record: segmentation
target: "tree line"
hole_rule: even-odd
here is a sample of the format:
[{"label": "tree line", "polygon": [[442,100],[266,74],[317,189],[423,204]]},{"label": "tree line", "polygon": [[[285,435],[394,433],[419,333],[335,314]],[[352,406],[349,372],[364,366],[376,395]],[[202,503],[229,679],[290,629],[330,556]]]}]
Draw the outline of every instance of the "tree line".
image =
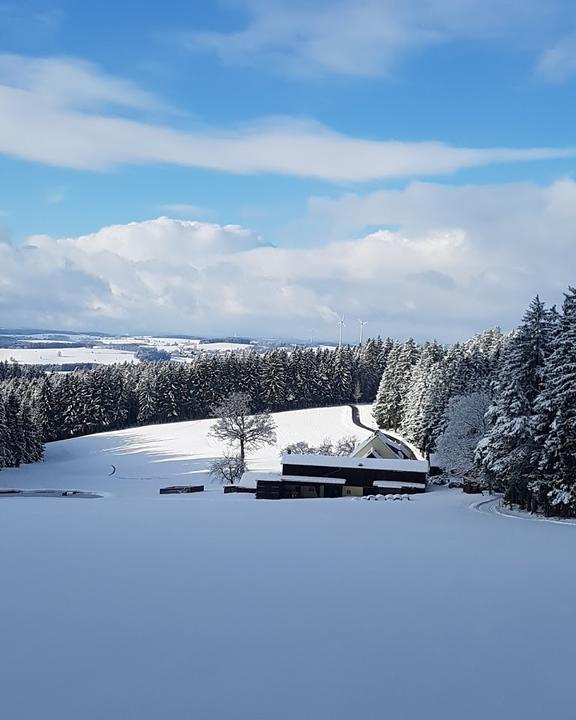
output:
[{"label": "tree line", "polygon": [[[375,339],[358,346],[335,349],[277,349],[261,354],[252,351],[217,355],[202,355],[189,362],[150,362],[118,364],[68,372],[46,372],[38,366],[22,366],[11,363],[0,364],[0,467],[13,467],[42,458],[42,442],[66,439],[88,434],[148,424],[200,419],[214,416],[214,407],[234,393],[241,392],[250,396],[253,412],[287,410],[373,400],[392,341]],[[29,445],[38,451],[25,450]],[[20,419],[16,430],[15,416]]]},{"label": "tree line", "polygon": [[560,311],[545,306],[538,297],[532,301],[519,328],[509,343],[493,388],[494,399],[487,412],[489,430],[478,446],[475,458],[484,476],[504,486],[508,500],[524,509],[557,516],[576,516],[576,288],[569,288]]}]

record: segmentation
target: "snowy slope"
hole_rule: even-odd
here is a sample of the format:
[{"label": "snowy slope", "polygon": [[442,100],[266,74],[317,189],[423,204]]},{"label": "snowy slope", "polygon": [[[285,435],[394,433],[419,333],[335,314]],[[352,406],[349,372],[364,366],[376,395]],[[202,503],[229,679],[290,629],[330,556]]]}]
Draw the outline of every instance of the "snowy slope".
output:
[{"label": "snowy slope", "polygon": [[[51,444],[46,463],[0,474],[1,485],[86,487],[111,493],[102,499],[0,498],[0,534],[2,589],[0,593],[2,716],[10,720],[487,720],[535,720],[573,717],[573,669],[576,665],[576,643],[572,642],[573,612],[576,601],[576,575],[572,570],[576,548],[576,527],[469,511],[470,497],[444,488],[401,503],[369,503],[351,499],[264,501],[216,492],[187,496],[157,496],[158,475],[177,482],[185,476],[203,480],[206,461],[219,449],[206,443],[206,421],[113,433]],[[277,414],[282,444],[300,438],[316,443],[326,434],[336,438],[350,431],[348,408]],[[273,468],[278,461],[276,449],[259,452],[255,466]],[[111,462],[118,464],[118,474],[156,479],[122,480],[105,477]]]},{"label": "snowy slope", "polygon": [[[220,484],[212,484],[207,471],[211,461],[222,454],[223,443],[207,436],[213,421],[203,420],[172,424],[149,426],[56,442],[48,444],[44,463],[26,466],[18,470],[7,470],[0,472],[0,487],[35,487],[103,491],[117,495],[157,495],[159,487],[170,484],[203,484],[221,495],[222,491]],[[280,449],[291,443],[302,439],[317,445],[326,437],[335,440],[349,434],[360,440],[368,433],[352,424],[350,407],[339,407],[292,411],[275,414],[278,440],[276,445],[263,448],[249,457],[249,470],[280,472]],[[116,468],[115,474],[110,476],[113,464]]]}]

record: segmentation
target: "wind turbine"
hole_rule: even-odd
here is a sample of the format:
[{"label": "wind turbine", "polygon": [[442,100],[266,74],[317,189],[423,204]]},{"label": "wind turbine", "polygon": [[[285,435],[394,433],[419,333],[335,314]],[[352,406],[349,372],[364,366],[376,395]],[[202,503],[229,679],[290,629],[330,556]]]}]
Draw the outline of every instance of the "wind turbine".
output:
[{"label": "wind turbine", "polygon": [[342,341],[343,329],[345,325],[344,319],[344,315],[342,315],[339,320],[338,322],[339,328],[339,342],[338,347],[342,347]]},{"label": "wind turbine", "polygon": [[363,341],[364,326],[369,322],[367,321],[358,320],[358,322],[360,326],[360,331],[359,344],[362,345]]}]

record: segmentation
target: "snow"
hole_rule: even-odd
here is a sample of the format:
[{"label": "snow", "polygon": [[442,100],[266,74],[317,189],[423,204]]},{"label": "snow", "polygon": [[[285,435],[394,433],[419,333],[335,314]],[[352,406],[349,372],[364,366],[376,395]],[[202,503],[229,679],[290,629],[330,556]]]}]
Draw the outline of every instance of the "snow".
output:
[{"label": "snow", "polygon": [[[19,487],[46,487],[47,475],[54,478],[55,487],[88,490],[101,490],[122,496],[145,495],[156,496],[160,487],[175,484],[204,484],[210,492],[222,493],[221,485],[211,480],[207,470],[211,461],[220,456],[224,446],[222,442],[208,436],[213,420],[196,421],[143,427],[49,443],[46,452],[46,462],[27,466],[17,470],[3,470],[0,474],[0,487],[11,487],[15,481]],[[325,437],[335,441],[347,434],[359,439],[364,438],[367,432],[352,424],[350,407],[339,407],[292,411],[275,414],[278,444],[260,449],[249,457],[249,471],[281,473],[281,449],[287,445],[302,439],[319,445]],[[113,464],[117,470],[111,475]]]},{"label": "snow", "polygon": [[[179,357],[178,352],[183,351],[222,353],[246,351],[252,349],[253,345],[219,342],[221,343],[201,343],[197,340],[141,337],[117,337],[115,338],[103,338],[102,342],[113,347],[71,347],[37,348],[0,348],[0,362],[6,360],[13,360],[22,364],[52,364],[56,365],[69,364],[94,363],[106,365],[125,362],[138,362],[135,356],[140,346],[145,346],[167,351],[174,354],[173,361],[191,362],[195,357]],[[134,351],[126,350],[114,347],[116,345],[134,345]],[[33,340],[27,338],[26,342],[52,342],[39,338]]]},{"label": "snow", "polygon": [[[132,336],[128,337],[114,337],[104,338],[103,342],[110,345],[117,344],[136,343],[140,345],[152,347],[170,352],[175,353],[181,350],[186,351],[227,352],[242,351],[253,349],[254,345],[252,344],[228,342],[203,342],[199,339],[144,336]],[[174,358],[177,359],[187,359],[185,358]]]},{"label": "snow", "polygon": [[216,342],[212,343],[206,343],[198,344],[196,349],[200,351],[213,352],[225,352],[244,351],[253,349],[253,345],[249,344],[222,342]]},{"label": "snow", "polygon": [[374,486],[384,488],[394,488],[398,487],[407,488],[413,487],[420,488],[425,488],[427,483],[421,482],[423,483],[411,481],[410,482],[400,481],[396,481],[382,480],[380,481],[374,481]]},{"label": "snow", "polygon": [[342,456],[329,456],[314,454],[287,454],[283,456],[283,461],[285,465],[331,466],[349,468],[360,468],[377,469],[404,472],[416,472],[427,473],[429,469],[427,461],[398,459],[389,459],[361,458]]},{"label": "snow", "polygon": [[[438,489],[402,502],[355,502],[350,499],[262,501],[249,494],[224,494],[219,486],[201,494],[158,496],[160,485],[207,481],[206,464],[221,448],[206,437],[209,421],[126,430],[51,444],[45,463],[0,473],[0,487],[87,489],[105,496],[97,499],[0,497],[0,547],[2,551],[2,589],[0,593],[2,716],[14,720],[103,720],[189,720],[298,720],[462,720],[531,720],[573,716],[573,669],[576,664],[576,645],[570,635],[576,598],[576,574],[571,571],[576,550],[576,527],[470,511],[470,498],[455,490]],[[312,443],[353,433],[360,439],[366,432],[351,426],[349,407],[277,414],[279,446],[259,451],[249,465],[255,473],[280,469],[279,448],[300,439]]]},{"label": "snow", "polygon": [[372,415],[373,408],[373,404],[360,404],[362,405],[357,405],[359,412],[360,421],[366,426],[372,428],[374,432],[377,428],[376,423]]},{"label": "snow", "polygon": [[0,362],[14,360],[18,363],[25,364],[36,364],[55,365],[89,363],[95,363],[108,365],[116,363],[129,362],[136,362],[135,353],[112,348],[94,347],[69,347],[67,348],[0,348]]}]

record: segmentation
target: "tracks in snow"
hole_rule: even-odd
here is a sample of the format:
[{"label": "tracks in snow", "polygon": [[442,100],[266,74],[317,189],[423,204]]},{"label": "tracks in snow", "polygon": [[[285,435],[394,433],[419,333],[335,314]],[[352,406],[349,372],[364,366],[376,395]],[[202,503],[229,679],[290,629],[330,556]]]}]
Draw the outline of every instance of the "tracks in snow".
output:
[{"label": "tracks in snow", "polygon": [[502,514],[498,510],[501,499],[500,497],[491,497],[485,500],[477,501],[469,505],[469,509],[479,512],[487,514],[491,514],[495,515]]}]

